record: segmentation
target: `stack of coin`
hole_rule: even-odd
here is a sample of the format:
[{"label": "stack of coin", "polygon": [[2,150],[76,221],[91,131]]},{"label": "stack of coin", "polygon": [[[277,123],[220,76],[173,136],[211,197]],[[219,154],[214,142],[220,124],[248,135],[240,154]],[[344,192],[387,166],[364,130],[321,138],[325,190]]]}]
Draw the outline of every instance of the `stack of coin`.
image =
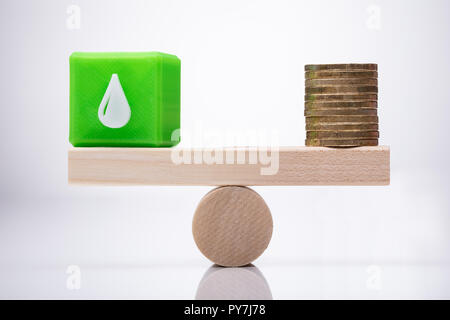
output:
[{"label": "stack of coin", "polygon": [[321,64],[317,65],[305,65],[305,107],[306,129],[306,146],[343,147],[372,146],[378,145],[378,139],[379,135],[377,110],[378,84],[377,64]]}]

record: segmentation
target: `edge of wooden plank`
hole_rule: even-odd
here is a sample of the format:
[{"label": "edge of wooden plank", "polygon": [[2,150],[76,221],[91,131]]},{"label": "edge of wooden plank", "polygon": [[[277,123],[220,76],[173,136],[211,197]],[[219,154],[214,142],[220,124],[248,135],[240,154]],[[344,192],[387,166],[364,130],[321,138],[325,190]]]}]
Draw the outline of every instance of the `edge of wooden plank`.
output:
[{"label": "edge of wooden plank", "polygon": [[[203,185],[213,186],[232,185],[263,186],[262,185],[280,186],[361,185],[390,185],[390,146],[363,147],[342,149],[321,147],[294,146],[294,147],[279,147],[279,169],[277,174],[264,176],[257,172],[262,164],[174,164],[170,157],[173,152],[190,152],[192,156],[196,152],[204,152],[208,149],[163,148],[70,148],[68,154],[68,184],[83,185],[182,185],[186,186]],[[248,146],[239,148],[224,148],[223,150],[239,151],[244,152],[248,160]]]}]

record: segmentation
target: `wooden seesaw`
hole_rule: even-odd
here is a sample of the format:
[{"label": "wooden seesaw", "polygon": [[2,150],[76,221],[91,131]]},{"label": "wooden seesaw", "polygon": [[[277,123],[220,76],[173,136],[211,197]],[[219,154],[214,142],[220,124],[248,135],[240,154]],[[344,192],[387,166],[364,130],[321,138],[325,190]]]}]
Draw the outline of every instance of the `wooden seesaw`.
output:
[{"label": "wooden seesaw", "polygon": [[[213,262],[223,266],[242,266],[250,263],[260,256],[269,244],[272,234],[272,216],[262,197],[246,186],[367,186],[390,185],[390,150],[388,146],[345,148],[306,147],[298,146],[277,148],[278,164],[277,170],[269,173],[262,171],[268,166],[256,161],[247,161],[254,155],[250,148],[229,148],[223,149],[230,154],[239,154],[244,161],[238,161],[208,164],[203,161],[195,161],[195,156],[203,154],[207,150],[197,149],[163,148],[71,148],[68,153],[68,179],[70,184],[97,185],[130,185],[219,186],[204,196],[197,207],[193,220],[193,234],[195,242],[202,253]],[[192,161],[180,161],[179,154],[188,155]]]}]

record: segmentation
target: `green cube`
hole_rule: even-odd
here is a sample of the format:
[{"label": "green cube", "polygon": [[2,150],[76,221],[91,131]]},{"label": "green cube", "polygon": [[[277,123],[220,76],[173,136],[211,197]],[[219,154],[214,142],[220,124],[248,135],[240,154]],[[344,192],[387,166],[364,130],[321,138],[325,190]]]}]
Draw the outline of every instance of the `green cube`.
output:
[{"label": "green cube", "polygon": [[175,145],[179,142],[180,114],[180,61],[176,56],[157,52],[101,53],[91,53],[75,52],[70,57],[70,129],[69,140],[74,147],[167,147]]}]

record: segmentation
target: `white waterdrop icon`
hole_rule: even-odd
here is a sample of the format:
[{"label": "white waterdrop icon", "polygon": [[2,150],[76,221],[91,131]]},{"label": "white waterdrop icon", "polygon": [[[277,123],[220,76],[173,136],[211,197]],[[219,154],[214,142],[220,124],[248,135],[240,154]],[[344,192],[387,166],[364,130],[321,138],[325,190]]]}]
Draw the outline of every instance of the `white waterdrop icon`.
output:
[{"label": "white waterdrop icon", "polygon": [[121,85],[117,74],[112,74],[111,78],[105,93],[100,104],[98,111],[98,117],[102,124],[108,127],[113,128],[118,128],[122,127],[127,124],[130,118],[131,114],[131,109],[126,98],[125,94]]}]

